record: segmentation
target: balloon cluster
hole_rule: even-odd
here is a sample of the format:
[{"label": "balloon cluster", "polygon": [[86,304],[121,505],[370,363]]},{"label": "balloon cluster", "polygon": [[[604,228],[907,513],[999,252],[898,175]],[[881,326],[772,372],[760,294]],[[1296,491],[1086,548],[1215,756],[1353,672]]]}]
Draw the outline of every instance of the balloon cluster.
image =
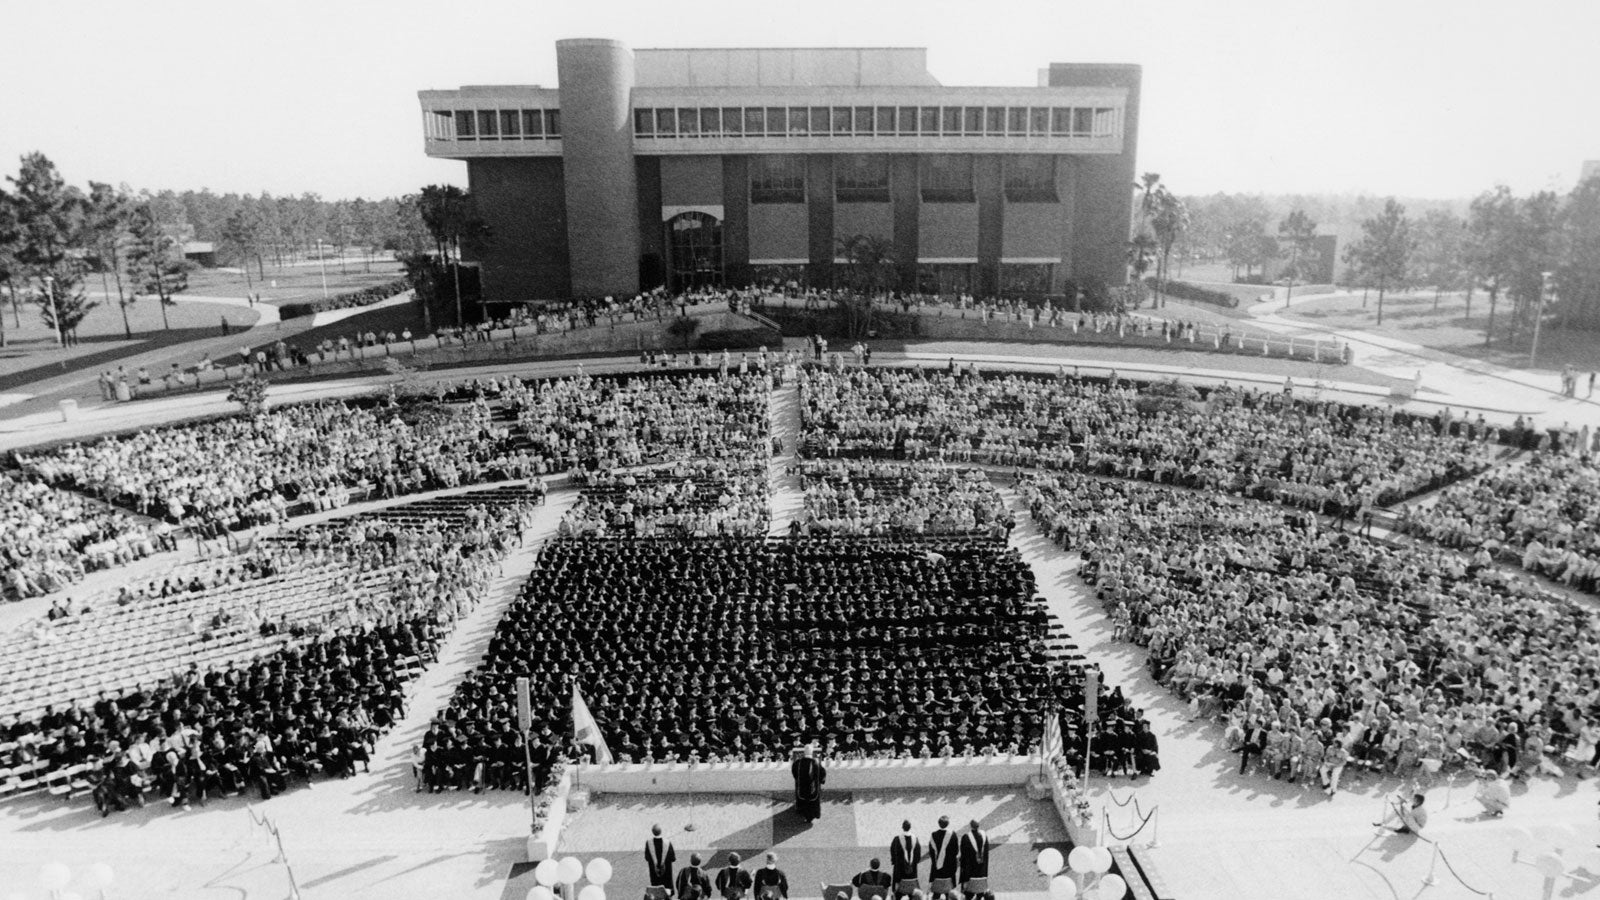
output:
[{"label": "balloon cluster", "polygon": [[[42,866],[39,871],[38,882],[45,890],[61,900],[82,900],[82,895],[75,892],[68,892],[64,890],[72,881],[72,873],[70,868],[62,862],[52,861]],[[110,865],[103,863],[93,863],[89,868],[89,879],[102,893],[115,882],[115,874]],[[9,894],[7,900],[22,900],[23,894]]]},{"label": "balloon cluster", "polygon": [[[543,860],[535,866],[534,875],[537,885],[528,891],[526,900],[555,900],[554,888],[558,883],[567,886],[563,896],[568,900],[605,900],[604,885],[611,879],[613,872],[611,863],[603,858],[592,859],[586,866],[575,857],[570,856],[557,860],[552,858]],[[572,887],[585,878],[589,881],[573,898]]]},{"label": "balloon cluster", "polygon": [[1064,866],[1079,876],[1092,875],[1099,876],[1093,886],[1085,889],[1082,895],[1085,900],[1122,900],[1127,892],[1127,885],[1121,876],[1108,873],[1112,863],[1111,853],[1106,847],[1074,847],[1065,858],[1056,848],[1047,848],[1039,853],[1037,860],[1038,871],[1050,879],[1048,893],[1051,900],[1076,900],[1079,896],[1079,882],[1062,871]]}]

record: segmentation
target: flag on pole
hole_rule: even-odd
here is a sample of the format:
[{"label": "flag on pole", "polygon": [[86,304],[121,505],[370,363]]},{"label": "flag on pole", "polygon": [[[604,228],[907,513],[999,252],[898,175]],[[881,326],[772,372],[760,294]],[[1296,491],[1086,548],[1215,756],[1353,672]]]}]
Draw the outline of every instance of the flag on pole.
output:
[{"label": "flag on pole", "polygon": [[582,696],[576,684],[574,683],[572,697],[572,714],[575,743],[586,744],[594,747],[596,763],[609,764],[613,762],[613,758],[597,723]]},{"label": "flag on pole", "polygon": [[1064,753],[1063,739],[1060,730],[1059,712],[1052,707],[1045,710],[1045,717],[1042,742],[1042,754],[1045,760],[1050,760]]}]

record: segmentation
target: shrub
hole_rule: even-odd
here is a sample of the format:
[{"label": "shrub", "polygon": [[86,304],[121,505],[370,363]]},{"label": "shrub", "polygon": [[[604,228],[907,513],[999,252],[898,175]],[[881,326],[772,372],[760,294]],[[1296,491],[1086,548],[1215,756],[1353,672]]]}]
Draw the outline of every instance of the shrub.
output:
[{"label": "shrub", "polygon": [[[1211,290],[1184,282],[1168,280],[1159,284],[1159,288],[1164,295],[1180,299],[1208,303],[1228,308],[1238,308],[1240,298],[1226,292]],[[1156,279],[1149,279],[1153,284]]]}]

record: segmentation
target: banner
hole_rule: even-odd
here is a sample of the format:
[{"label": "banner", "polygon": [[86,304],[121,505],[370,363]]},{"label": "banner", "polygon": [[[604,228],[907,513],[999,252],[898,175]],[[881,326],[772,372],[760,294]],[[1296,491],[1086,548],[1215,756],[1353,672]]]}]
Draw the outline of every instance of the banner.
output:
[{"label": "banner", "polygon": [[1045,716],[1042,745],[1042,754],[1047,761],[1062,755],[1064,751],[1063,741],[1060,729],[1060,712],[1052,707],[1045,710]]},{"label": "banner", "polygon": [[581,694],[576,684],[574,684],[572,698],[572,713],[575,743],[591,745],[595,750],[596,763],[609,764],[613,762],[613,758],[597,724]]}]

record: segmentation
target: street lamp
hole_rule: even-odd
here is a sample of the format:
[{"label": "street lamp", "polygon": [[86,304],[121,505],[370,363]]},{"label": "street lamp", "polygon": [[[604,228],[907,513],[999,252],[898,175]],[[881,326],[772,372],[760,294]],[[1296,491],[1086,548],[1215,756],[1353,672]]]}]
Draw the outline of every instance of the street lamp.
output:
[{"label": "street lamp", "polygon": [[50,299],[52,320],[56,333],[58,347],[65,347],[64,332],[60,318],[54,288],[54,277],[46,274],[42,279],[46,287]]},{"label": "street lamp", "polygon": [[325,302],[328,298],[328,290],[327,285],[325,260],[322,248],[322,240],[318,238],[317,243],[318,259],[321,272],[321,277],[322,297]]}]

